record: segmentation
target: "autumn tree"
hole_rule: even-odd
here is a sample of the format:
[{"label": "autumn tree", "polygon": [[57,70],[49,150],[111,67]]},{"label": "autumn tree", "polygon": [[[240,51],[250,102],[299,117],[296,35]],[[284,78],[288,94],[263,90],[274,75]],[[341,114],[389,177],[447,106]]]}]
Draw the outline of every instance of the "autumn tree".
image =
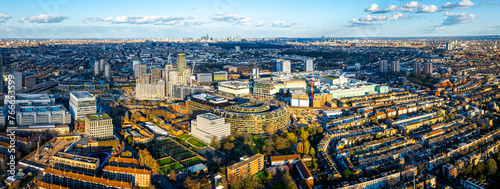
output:
[{"label": "autumn tree", "polygon": [[217,149],[218,149],[222,146],[220,146],[220,142],[217,137],[218,136],[212,136],[211,141],[212,146]]},{"label": "autumn tree", "polygon": [[225,150],[231,151],[235,146],[232,142],[226,142],[223,147]]},{"label": "autumn tree", "polygon": [[289,172],[286,172],[282,174],[282,180],[284,183],[287,189],[298,189],[297,185],[293,182],[293,178],[291,176]]},{"label": "autumn tree", "polygon": [[291,132],[287,134],[287,140],[292,144],[296,144],[298,141],[298,139],[296,135],[292,132]]},{"label": "autumn tree", "polygon": [[158,163],[156,161],[151,155],[149,151],[145,149],[144,150],[140,149],[142,150],[139,150],[139,161],[141,166],[146,166],[150,168],[154,173],[158,173],[160,169],[160,167]]},{"label": "autumn tree", "polygon": [[170,172],[170,176],[169,176],[171,181],[175,182],[176,180],[176,173],[174,169],[171,169]]},{"label": "autumn tree", "polygon": [[486,161],[486,173],[487,175],[491,175],[496,174],[497,170],[498,169],[497,164],[494,159],[490,158]]},{"label": "autumn tree", "polygon": [[189,177],[187,177],[184,182],[184,187],[188,189],[198,189],[199,187],[199,185],[197,181],[193,180]]}]

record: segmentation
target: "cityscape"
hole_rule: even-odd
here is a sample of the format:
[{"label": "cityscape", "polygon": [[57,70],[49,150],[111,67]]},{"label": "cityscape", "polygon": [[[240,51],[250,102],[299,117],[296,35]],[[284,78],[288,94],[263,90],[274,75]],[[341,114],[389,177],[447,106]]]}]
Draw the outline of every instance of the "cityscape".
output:
[{"label": "cityscape", "polygon": [[0,1],[0,105],[0,189],[130,189],[134,188],[165,189],[364,189],[500,189],[500,46],[499,2],[483,2],[467,0],[437,1],[275,1],[271,2],[230,0],[198,1],[71,1],[56,0],[52,1]]}]

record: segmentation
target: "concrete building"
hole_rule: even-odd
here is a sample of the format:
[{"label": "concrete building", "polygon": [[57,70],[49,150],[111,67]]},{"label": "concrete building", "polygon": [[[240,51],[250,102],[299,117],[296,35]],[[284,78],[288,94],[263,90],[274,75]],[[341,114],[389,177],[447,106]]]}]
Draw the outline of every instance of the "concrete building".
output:
[{"label": "concrete building", "polygon": [[259,83],[255,83],[253,89],[253,95],[261,97],[269,98],[273,98],[275,96],[276,92],[276,90],[274,86],[274,83],[270,82],[257,82]]},{"label": "concrete building", "polygon": [[157,83],[159,80],[163,78],[162,73],[163,70],[161,69],[151,69],[151,76],[150,74],[151,80],[150,78],[151,83]]},{"label": "concrete building", "polygon": [[303,62],[305,62],[305,69],[304,71],[308,72],[312,72],[314,67],[313,63],[313,59],[307,59]]},{"label": "concrete building", "polygon": [[108,80],[109,82],[110,78],[110,65],[108,64],[106,64],[105,67],[104,71],[105,69],[105,76],[106,80]]},{"label": "concrete building", "polygon": [[177,54],[177,70],[180,76],[183,72],[183,71],[186,67],[186,55],[184,54]]},{"label": "concrete building", "polygon": [[302,90],[291,90],[291,92],[290,105],[294,107],[309,107],[309,97],[307,93]]},{"label": "concrete building", "polygon": [[98,76],[100,72],[99,67],[99,61],[95,61],[94,64],[94,75],[97,76]]},{"label": "concrete building", "polygon": [[400,62],[398,61],[392,61],[391,64],[392,62],[391,68],[392,72],[400,72]]},{"label": "concrete building", "polygon": [[[14,70],[9,73],[7,78],[12,78],[13,83],[14,82],[12,86],[14,91],[18,91],[22,89],[22,73]],[[9,87],[12,89],[11,84],[10,82],[7,82]]]},{"label": "concrete building", "polygon": [[450,51],[453,50],[453,44],[450,42],[446,42],[446,47],[445,45],[446,50]]},{"label": "concrete building", "polygon": [[214,72],[213,75],[213,81],[216,82],[223,81],[227,81],[228,79],[228,72],[224,71],[220,71],[218,72]]},{"label": "concrete building", "polygon": [[113,128],[112,119],[105,113],[97,113],[93,114],[89,114],[85,115],[85,134],[90,137],[92,137],[98,139],[104,139],[113,138]]},{"label": "concrete building", "polygon": [[387,60],[380,60],[379,63],[379,72],[387,72],[388,70],[388,65]]},{"label": "concrete building", "polygon": [[236,179],[239,179],[246,178],[255,174],[264,169],[264,155],[263,155],[259,153],[251,157],[243,156],[245,157],[240,158],[241,161],[227,167],[227,178],[229,182],[231,182]]},{"label": "concrete building", "polygon": [[99,168],[100,164],[100,160],[97,158],[88,157],[66,153],[61,152],[57,152],[54,156],[51,157],[51,161],[50,162],[52,167],[62,170],[70,171],[82,174],[95,175],[97,172]]},{"label": "concrete building", "polygon": [[424,74],[432,74],[433,72],[433,63],[429,62],[426,62],[424,65]]},{"label": "concrete building", "polygon": [[99,68],[100,71],[103,72],[105,68],[106,60],[104,59],[100,59]]},{"label": "concrete building", "polygon": [[283,72],[288,74],[291,73],[291,61],[289,60],[277,59],[275,63],[275,71],[278,72]]},{"label": "concrete building", "polygon": [[198,83],[211,83],[213,81],[213,77],[212,73],[198,73],[196,74]]},{"label": "concrete building", "polygon": [[85,115],[87,114],[91,114],[96,113],[97,109],[96,105],[96,101],[95,97],[91,94],[85,91],[80,91],[82,92],[71,92],[70,95],[70,100],[69,104],[71,116],[72,120],[81,119],[83,120]]},{"label": "concrete building", "polygon": [[260,75],[259,70],[259,68],[253,68],[252,71],[252,79],[254,79],[254,80],[259,78],[259,73]]},{"label": "concrete building", "polygon": [[319,77],[320,82],[325,83],[332,85],[340,85],[344,84],[348,82],[348,79],[342,75],[331,75],[329,76],[325,76]]},{"label": "concrete building", "polygon": [[229,81],[225,82],[219,82],[218,87],[218,91],[219,93],[223,93],[239,97],[249,95],[250,93],[249,85],[246,83],[239,81]]},{"label": "concrete building", "polygon": [[413,74],[416,75],[420,75],[421,73],[422,68],[421,67],[421,63],[416,61],[413,63]]},{"label": "concrete building", "polygon": [[147,65],[145,64],[139,64],[134,66],[134,76],[136,79],[141,78],[143,78],[147,76]]},{"label": "concrete building", "polygon": [[224,118],[211,113],[206,113],[197,116],[197,119],[191,121],[191,135],[201,140],[206,143],[210,144],[214,136],[219,140],[220,140],[230,135],[230,123],[226,123]]},{"label": "concrete building", "polygon": [[52,106],[17,106],[16,116],[17,126],[27,126],[41,124],[47,124],[66,125],[71,124],[71,115],[69,111],[62,105],[56,105]]},{"label": "concrete building", "polygon": [[30,72],[28,73],[23,73],[22,80],[22,87],[27,88],[29,88],[35,85],[36,85],[37,80],[36,76],[34,72]]}]

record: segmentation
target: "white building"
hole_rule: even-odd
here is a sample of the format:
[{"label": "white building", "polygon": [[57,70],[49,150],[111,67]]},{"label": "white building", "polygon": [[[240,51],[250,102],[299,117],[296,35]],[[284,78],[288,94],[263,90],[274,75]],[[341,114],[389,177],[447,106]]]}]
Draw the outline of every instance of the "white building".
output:
[{"label": "white building", "polygon": [[100,59],[99,69],[101,72],[104,71],[105,67],[104,69],[105,65],[105,59]]},{"label": "white building", "polygon": [[242,96],[249,95],[250,93],[249,85],[246,83],[239,81],[228,81],[224,82],[219,82],[218,85],[218,92],[220,93],[224,93],[229,94],[235,96]]},{"label": "white building", "polygon": [[97,76],[98,76],[100,71],[99,68],[99,63],[100,62],[96,61],[94,63],[94,75]]},{"label": "white building", "polygon": [[102,139],[113,138],[113,132],[114,126],[113,128],[112,120],[107,113],[95,113],[93,114],[89,114],[85,115],[85,134],[90,137],[98,139]]},{"label": "white building", "polygon": [[11,82],[7,82],[9,88],[8,89],[13,89],[14,91],[18,91],[22,89],[22,73],[14,70],[8,74],[7,77],[8,79],[12,79],[13,83],[12,83],[14,87],[12,88],[11,86]]},{"label": "white building", "polygon": [[109,82],[110,78],[110,66],[111,65],[107,64],[106,63],[105,67],[104,71],[105,69],[105,74],[106,80],[108,80]]},{"label": "white building", "polygon": [[59,124],[66,125],[71,124],[71,116],[70,112],[66,110],[66,108],[62,105],[56,105],[52,106],[21,106],[17,108],[16,115],[17,126],[27,126],[41,124],[52,124],[61,125]]},{"label": "white building", "polygon": [[348,82],[348,79],[342,75],[333,75],[329,76],[325,76],[319,77],[320,82],[322,83],[326,83],[332,85],[340,85],[344,84]]},{"label": "white building", "polygon": [[80,91],[82,92],[71,92],[70,95],[70,100],[69,104],[71,116],[72,120],[78,119],[82,119],[83,120],[85,115],[88,114],[92,114],[96,113],[96,101],[95,97],[91,94],[85,91]]},{"label": "white building", "polygon": [[277,59],[275,65],[275,71],[278,72],[291,73],[291,64],[290,60]]},{"label": "white building", "polygon": [[259,70],[259,68],[253,68],[252,71],[252,79],[254,79],[254,80],[259,78],[259,73],[260,75]]},{"label": "white building", "polygon": [[379,63],[379,71],[382,72],[386,72],[388,71],[388,67],[387,60],[380,60]]},{"label": "white building", "polygon": [[211,113],[206,113],[197,116],[197,119],[191,121],[191,135],[209,144],[211,143],[212,137],[217,137],[218,141],[230,135],[230,123],[226,123],[224,118]]},{"label": "white building", "polygon": [[165,88],[166,86],[165,82],[162,78],[156,83],[154,83],[144,82],[145,79],[138,79],[136,83],[135,92],[136,93],[135,98],[142,100],[165,99],[164,98],[166,97],[165,92],[166,92]]},{"label": "white building", "polygon": [[391,66],[392,72],[400,72],[400,62],[398,61],[392,61],[392,65]]},{"label": "white building", "polygon": [[305,62],[305,71],[308,72],[312,72],[313,70],[314,65],[313,64],[313,59],[306,59]]}]

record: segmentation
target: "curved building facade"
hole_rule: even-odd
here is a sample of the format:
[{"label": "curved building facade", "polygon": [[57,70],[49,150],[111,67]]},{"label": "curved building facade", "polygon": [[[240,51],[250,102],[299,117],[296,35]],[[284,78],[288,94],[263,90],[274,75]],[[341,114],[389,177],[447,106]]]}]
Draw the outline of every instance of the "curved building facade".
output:
[{"label": "curved building facade", "polygon": [[273,106],[266,103],[246,103],[244,104],[229,106],[223,109],[214,109],[213,112],[218,115],[225,118],[225,121],[231,123],[231,134],[241,135],[250,134],[265,134],[265,127],[270,123],[275,124],[278,129],[283,129],[289,126],[290,122],[290,112],[288,106],[286,105]]}]

